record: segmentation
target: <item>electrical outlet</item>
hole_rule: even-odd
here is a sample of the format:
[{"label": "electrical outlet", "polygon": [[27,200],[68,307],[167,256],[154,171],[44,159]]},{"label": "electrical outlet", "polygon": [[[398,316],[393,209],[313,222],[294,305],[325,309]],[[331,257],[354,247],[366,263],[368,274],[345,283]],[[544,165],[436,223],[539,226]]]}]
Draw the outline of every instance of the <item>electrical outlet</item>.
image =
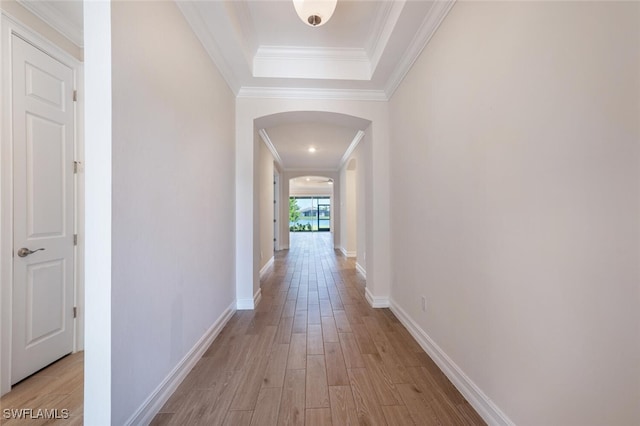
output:
[{"label": "electrical outlet", "polygon": [[423,294],[423,296],[421,296],[421,308],[423,312],[426,312],[427,302],[426,303],[426,298]]}]

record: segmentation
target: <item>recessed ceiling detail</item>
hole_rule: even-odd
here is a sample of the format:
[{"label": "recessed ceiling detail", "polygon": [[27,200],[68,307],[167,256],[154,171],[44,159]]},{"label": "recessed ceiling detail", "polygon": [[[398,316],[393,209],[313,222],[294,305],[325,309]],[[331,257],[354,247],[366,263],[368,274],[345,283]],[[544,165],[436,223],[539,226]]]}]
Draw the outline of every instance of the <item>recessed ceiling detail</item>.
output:
[{"label": "recessed ceiling detail", "polygon": [[317,48],[295,47],[261,46],[256,53],[253,59],[253,77],[280,78],[297,78],[343,80],[369,80],[371,76],[371,62],[365,50],[360,48]]},{"label": "recessed ceiling detail", "polygon": [[301,22],[291,1],[265,1],[238,0],[231,2],[207,1],[181,1],[177,4],[236,95],[252,97],[267,94],[271,97],[387,100],[393,92],[453,5],[453,0],[436,1],[380,0],[365,1],[339,0],[331,20],[319,27],[311,27]]},{"label": "recessed ceiling detail", "polygon": [[[291,0],[180,0],[175,3],[233,92],[240,98],[257,98],[380,101],[388,101],[452,7],[455,0],[339,0],[331,18],[315,28],[301,21]],[[364,120],[338,114],[303,112],[259,118],[254,124],[262,139],[273,155],[278,168],[285,170],[318,170],[335,171],[344,165],[361,140],[369,123]],[[82,0],[16,0],[79,46],[83,46]],[[315,147],[317,152],[309,153],[309,146]]]},{"label": "recessed ceiling detail", "polygon": [[[339,0],[331,19],[321,26],[311,27],[300,20],[291,0],[180,0],[175,3],[237,97],[256,97],[298,99],[337,99],[385,101],[389,99],[454,4],[455,0]],[[16,0],[79,46],[83,46],[82,0]]]}]

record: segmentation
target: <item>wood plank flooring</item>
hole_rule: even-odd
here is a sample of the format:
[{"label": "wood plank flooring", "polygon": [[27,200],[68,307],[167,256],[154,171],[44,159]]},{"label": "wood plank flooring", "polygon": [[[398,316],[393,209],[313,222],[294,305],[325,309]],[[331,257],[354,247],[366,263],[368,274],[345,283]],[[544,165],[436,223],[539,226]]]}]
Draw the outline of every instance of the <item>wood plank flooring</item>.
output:
[{"label": "wood plank flooring", "polygon": [[364,280],[356,273],[354,260],[343,257],[332,248],[331,233],[292,233],[290,251],[277,252],[273,269],[262,280],[262,300],[255,311],[238,311],[191,372],[154,419],[152,425],[386,425],[484,425],[483,421],[388,309],[371,309],[364,297]]},{"label": "wood plank flooring", "polygon": [[[83,376],[84,352],[79,352],[65,357],[14,386],[10,392],[0,398],[0,424],[9,426],[18,425],[83,425]],[[23,418],[4,418],[13,416],[4,412],[8,410],[33,410],[29,412],[22,412]],[[48,410],[47,415],[43,412],[38,413],[38,410]],[[68,418],[60,418],[67,417],[62,410],[68,410]],[[47,420],[46,416],[52,417]]]}]

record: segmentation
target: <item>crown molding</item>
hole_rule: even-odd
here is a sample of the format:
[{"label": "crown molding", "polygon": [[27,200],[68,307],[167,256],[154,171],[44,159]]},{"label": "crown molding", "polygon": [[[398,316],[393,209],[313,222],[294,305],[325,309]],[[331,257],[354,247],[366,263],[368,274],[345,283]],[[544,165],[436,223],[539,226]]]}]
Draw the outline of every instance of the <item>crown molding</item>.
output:
[{"label": "crown molding", "polygon": [[[387,78],[380,76],[378,89],[342,89],[327,87],[335,85],[330,81],[368,81],[373,84],[372,77],[377,66],[385,62],[385,51],[404,13],[408,13],[406,7],[410,0],[398,0],[382,2],[374,20],[369,38],[363,48],[313,48],[282,46],[257,46],[258,41],[250,20],[250,11],[246,2],[239,0],[239,4],[216,2],[177,2],[178,7],[227,83],[237,98],[260,99],[361,101],[373,101],[386,102],[391,98],[454,4],[456,0],[434,0],[431,4],[417,31]],[[317,84],[316,87],[298,87],[268,86],[272,84]],[[220,38],[222,44],[216,43],[216,37]]]},{"label": "crown molding", "polygon": [[282,160],[277,150],[270,139],[266,129],[260,129],[258,132],[261,138],[271,153],[280,169],[284,169],[283,168]]},{"label": "crown molding", "polygon": [[328,48],[306,47],[282,46],[260,46],[255,56],[261,58],[286,60],[309,59],[334,60],[337,61],[347,61],[368,62],[369,58],[365,50],[361,48]]},{"label": "crown molding", "polygon": [[237,96],[240,90],[240,83],[236,78],[232,68],[226,60],[214,38],[203,19],[201,14],[197,8],[197,2],[182,2],[178,1],[176,4],[190,26],[206,51],[209,55],[233,93]]},{"label": "crown molding", "polygon": [[405,51],[399,64],[388,80],[385,91],[388,99],[392,97],[398,87],[432,37],[455,3],[456,0],[438,0],[433,3],[415,36]]},{"label": "crown molding", "polygon": [[388,99],[384,91],[380,90],[360,90],[338,89],[306,88],[261,87],[242,87],[237,94],[238,98],[286,99],[303,99],[326,100],[341,100],[364,101],[387,101]]},{"label": "crown molding", "polygon": [[[371,57],[373,53],[378,47],[381,42],[384,29],[394,2],[380,2],[373,23],[370,28],[370,32],[364,47],[367,52],[369,57]],[[405,0],[398,0],[399,2],[404,3]]]},{"label": "crown molding", "polygon": [[258,44],[248,4],[246,1],[233,1],[229,3],[230,14],[235,20],[234,29],[238,35],[238,39],[242,47],[243,54],[247,64],[251,65],[258,48]]},{"label": "crown molding", "polygon": [[382,2],[376,18],[371,36],[365,46],[369,58],[372,76],[375,71],[387,45],[407,0],[397,0],[390,2]]},{"label": "crown molding", "polygon": [[365,134],[365,132],[361,130],[359,130],[356,134],[354,138],[341,159],[339,169],[342,169],[350,157],[351,155],[363,138]]},{"label": "crown molding", "polygon": [[277,46],[260,46],[253,59],[253,77],[322,79],[337,80],[369,80],[371,76],[371,63],[365,50],[361,48],[320,48]]},{"label": "crown molding", "polygon": [[20,5],[35,15],[61,34],[79,48],[83,48],[84,36],[82,27],[78,28],[66,15],[62,13],[51,4],[49,2],[37,1],[16,0]]}]

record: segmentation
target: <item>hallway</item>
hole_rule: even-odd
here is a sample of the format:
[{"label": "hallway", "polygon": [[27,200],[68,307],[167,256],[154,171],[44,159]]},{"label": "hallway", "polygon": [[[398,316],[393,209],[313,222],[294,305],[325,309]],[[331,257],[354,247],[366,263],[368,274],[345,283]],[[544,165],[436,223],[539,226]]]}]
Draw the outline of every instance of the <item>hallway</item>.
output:
[{"label": "hallway", "polygon": [[238,311],[177,390],[156,416],[151,425],[273,425],[278,424],[335,425],[436,425],[468,425],[485,424],[388,309],[371,309],[364,297],[364,280],[356,272],[354,260],[345,258],[333,249],[332,235],[328,233],[291,233],[291,250],[277,252],[274,265],[261,281],[262,299],[255,311]]}]

